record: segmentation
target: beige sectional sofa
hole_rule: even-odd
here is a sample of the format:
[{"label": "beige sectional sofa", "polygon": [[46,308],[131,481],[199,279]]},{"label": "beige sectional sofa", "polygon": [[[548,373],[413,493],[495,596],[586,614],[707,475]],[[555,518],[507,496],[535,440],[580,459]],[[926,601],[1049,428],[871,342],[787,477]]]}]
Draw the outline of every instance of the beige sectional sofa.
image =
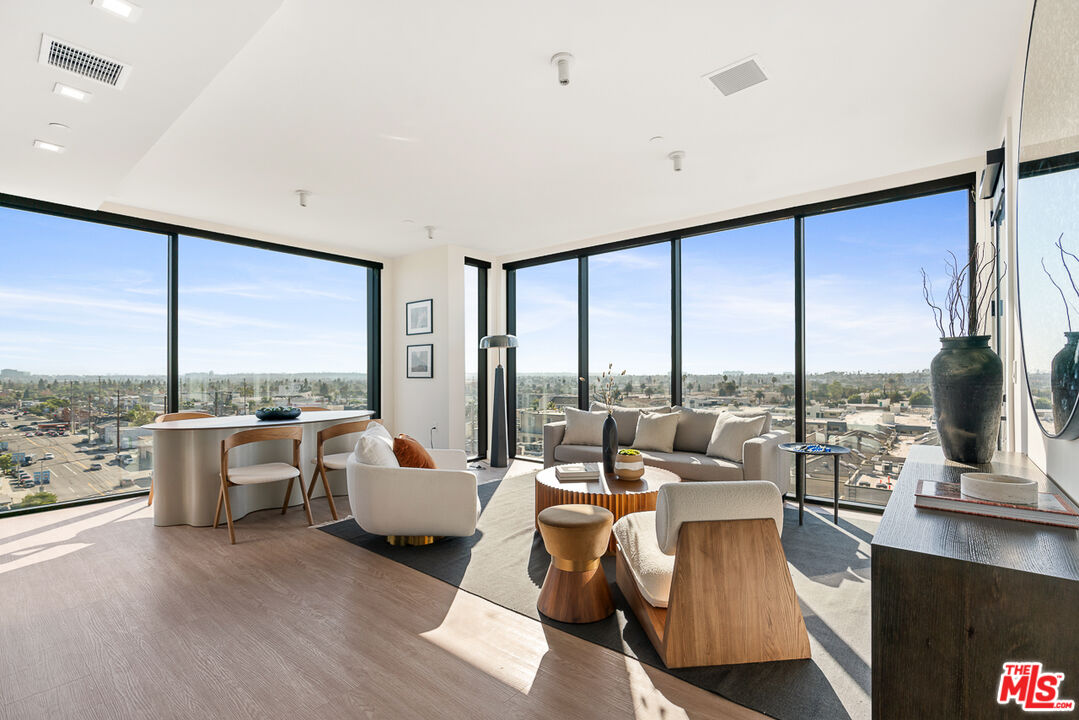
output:
[{"label": "beige sectional sofa", "polygon": [[[765,480],[775,484],[782,494],[788,492],[790,481],[790,457],[780,450],[779,444],[790,441],[790,434],[784,431],[771,431],[771,415],[766,411],[742,410],[733,414],[743,417],[765,415],[765,420],[761,434],[744,442],[740,460],[708,456],[706,452],[716,420],[722,411],[707,409],[675,408],[647,408],[653,412],[681,412],[672,453],[641,449],[645,464],[669,470],[689,481]],[[545,424],[543,433],[544,467],[550,467],[560,463],[600,461],[602,452],[599,445],[583,445],[565,444],[566,421]],[[612,413],[618,425],[619,448],[633,447],[637,418],[641,410],[614,406]],[[603,406],[593,403],[592,411],[604,410]]]}]

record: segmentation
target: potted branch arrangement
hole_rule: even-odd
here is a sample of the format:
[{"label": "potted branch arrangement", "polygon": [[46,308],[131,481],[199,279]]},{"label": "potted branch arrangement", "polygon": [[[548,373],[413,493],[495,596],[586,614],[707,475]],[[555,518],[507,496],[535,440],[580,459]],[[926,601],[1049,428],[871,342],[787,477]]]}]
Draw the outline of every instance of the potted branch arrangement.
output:
[{"label": "potted branch arrangement", "polygon": [[[617,425],[612,413],[615,385],[615,378],[626,374],[626,369],[617,374],[613,370],[613,363],[609,363],[608,368],[602,372],[593,390],[593,399],[605,405],[607,412],[602,431],[602,456],[604,472],[608,474],[615,473],[615,454],[618,449],[618,436]],[[580,382],[586,382],[585,378],[581,377]]]},{"label": "potted branch arrangement", "polygon": [[1074,411],[1076,400],[1079,395],[1079,332],[1073,331],[1071,320],[1072,309],[1079,313],[1079,290],[1069,260],[1074,264],[1079,265],[1079,257],[1064,248],[1062,233],[1055,244],[1059,254],[1061,263],[1074,297],[1070,301],[1067,293],[1054,277],[1047,266],[1044,257],[1041,262],[1043,270],[1059,293],[1064,305],[1067,322],[1064,347],[1054,356],[1051,365],[1051,391],[1055,428],[1058,432],[1067,425]]},{"label": "potted branch arrangement", "polygon": [[930,308],[941,337],[942,350],[933,358],[930,369],[934,413],[941,446],[947,460],[969,464],[984,464],[990,462],[995,452],[1000,422],[1003,385],[1003,367],[999,357],[989,345],[990,335],[979,332],[988,325],[989,309],[995,298],[992,276],[998,259],[993,249],[983,255],[979,248],[967,264],[961,264],[953,252],[946,261],[949,283],[943,306],[937,304],[928,275],[922,268],[923,298]]}]

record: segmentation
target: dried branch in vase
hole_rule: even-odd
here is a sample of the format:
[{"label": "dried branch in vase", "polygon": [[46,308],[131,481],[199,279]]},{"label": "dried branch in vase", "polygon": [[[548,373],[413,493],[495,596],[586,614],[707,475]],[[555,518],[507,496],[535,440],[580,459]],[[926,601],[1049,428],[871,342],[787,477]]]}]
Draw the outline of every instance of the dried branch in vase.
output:
[{"label": "dried branch in vase", "polygon": [[[609,363],[607,369],[602,372],[595,385],[592,391],[592,396],[595,401],[605,405],[609,416],[611,415],[615,392],[615,378],[627,374],[625,369],[618,373],[613,370],[613,363]],[[585,377],[579,377],[579,381],[586,382]]]},{"label": "dried branch in vase", "polygon": [[[942,337],[957,337],[977,335],[988,328],[996,295],[998,256],[995,246],[989,245],[984,248],[979,245],[965,264],[961,264],[956,255],[949,251],[945,264],[949,280],[946,294],[942,305],[937,303],[930,278],[925,269],[921,269],[923,298],[933,314],[935,324]],[[1007,272],[1006,264],[1000,262],[1000,278]]]},{"label": "dried branch in vase", "polygon": [[1063,245],[1063,232],[1053,246],[1059,250],[1060,260],[1076,299],[1070,302],[1066,292],[1047,267],[1045,259],[1042,258],[1041,263],[1043,270],[1062,298],[1066,314],[1068,332],[1072,332],[1071,311],[1075,310],[1079,314],[1079,304],[1075,304],[1079,297],[1079,290],[1073,272],[1068,263],[1069,257],[1075,264],[1079,265],[1079,256],[1065,249]]}]

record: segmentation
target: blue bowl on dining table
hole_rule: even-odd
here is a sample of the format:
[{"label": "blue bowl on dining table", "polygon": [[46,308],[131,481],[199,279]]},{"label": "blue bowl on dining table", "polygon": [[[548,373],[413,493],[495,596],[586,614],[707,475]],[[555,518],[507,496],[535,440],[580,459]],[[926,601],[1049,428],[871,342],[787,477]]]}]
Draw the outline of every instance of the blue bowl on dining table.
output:
[{"label": "blue bowl on dining table", "polygon": [[300,408],[289,406],[268,407],[260,408],[255,412],[256,418],[261,421],[290,420],[300,416],[301,412]]}]

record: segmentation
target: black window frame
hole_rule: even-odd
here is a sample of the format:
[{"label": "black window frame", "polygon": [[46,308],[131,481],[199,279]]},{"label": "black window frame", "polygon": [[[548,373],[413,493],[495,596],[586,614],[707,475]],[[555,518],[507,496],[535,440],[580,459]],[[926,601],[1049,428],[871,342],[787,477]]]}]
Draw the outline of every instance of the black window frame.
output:
[{"label": "black window frame", "polygon": [[[976,199],[977,175],[974,171],[922,182],[746,216],[592,246],[532,257],[505,263],[507,332],[516,334],[516,270],[572,259],[578,260],[578,364],[580,377],[587,377],[588,324],[588,258],[602,253],[669,242],[671,253],[671,397],[673,406],[682,402],[681,240],[686,238],[783,220],[793,220],[792,250],[794,254],[795,287],[792,310],[795,318],[795,440],[804,442],[806,430],[805,418],[807,385],[805,359],[805,218],[957,191],[968,191],[968,254],[972,259],[976,250]],[[510,458],[516,458],[516,349],[510,349],[507,363],[507,414],[512,421],[508,430]],[[880,513],[885,510],[882,506],[840,499],[840,507]],[[578,383],[579,408],[586,409],[587,383]],[[833,499],[807,496],[807,501],[831,505]],[[796,483],[804,483],[804,468],[798,463]],[[529,462],[537,459],[521,457]]]},{"label": "black window frame", "polygon": [[[182,235],[303,257],[364,267],[367,271],[367,345],[368,407],[376,418],[381,417],[381,272],[384,266],[380,262],[223,233],[104,211],[86,209],[22,196],[0,193],[0,207],[163,235],[167,239],[166,296],[166,412],[177,412],[179,408],[179,239]],[[77,499],[46,505],[0,511],[0,518],[148,495],[148,488],[128,492]]]},{"label": "black window frame", "polygon": [[489,322],[488,309],[489,276],[492,265],[490,262],[466,256],[463,265],[477,267],[478,336],[475,340],[474,350],[477,354],[477,454],[468,461],[475,461],[487,458],[488,452],[488,394],[487,351],[479,348],[479,340],[488,334]]}]

